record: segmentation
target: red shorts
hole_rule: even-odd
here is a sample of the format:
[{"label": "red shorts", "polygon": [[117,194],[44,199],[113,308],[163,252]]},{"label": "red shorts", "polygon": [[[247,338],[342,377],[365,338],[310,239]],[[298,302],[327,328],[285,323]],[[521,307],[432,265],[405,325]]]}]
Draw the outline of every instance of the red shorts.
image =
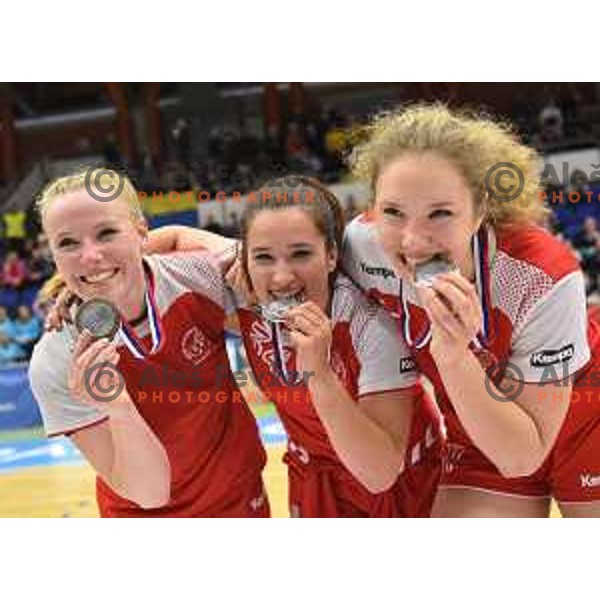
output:
[{"label": "red shorts", "polygon": [[288,464],[290,516],[295,517],[313,518],[317,517],[380,518],[396,517],[401,518],[429,517],[440,479],[441,469],[441,460],[440,443],[430,448],[426,455],[415,465],[407,465],[393,487],[383,493],[373,494],[360,484],[340,462],[309,455],[307,451],[299,445],[292,443],[283,460]]},{"label": "red shorts", "polygon": [[569,409],[552,451],[539,469],[532,476],[513,478],[504,478],[494,465],[474,445],[462,442],[464,436],[453,436],[450,428],[443,460],[443,470],[440,487],[466,487],[524,497],[552,497],[561,502],[580,503],[600,501],[600,387],[575,384],[571,397]]},{"label": "red shorts", "polygon": [[204,504],[200,507],[193,504],[176,506],[170,505],[161,508],[145,510],[132,503],[116,495],[98,476],[96,481],[97,499],[101,517],[105,518],[124,517],[128,518],[137,517],[163,517],[170,518],[174,517],[223,518],[270,518],[270,506],[261,477],[252,478],[231,489],[227,495],[220,498],[216,504]]}]

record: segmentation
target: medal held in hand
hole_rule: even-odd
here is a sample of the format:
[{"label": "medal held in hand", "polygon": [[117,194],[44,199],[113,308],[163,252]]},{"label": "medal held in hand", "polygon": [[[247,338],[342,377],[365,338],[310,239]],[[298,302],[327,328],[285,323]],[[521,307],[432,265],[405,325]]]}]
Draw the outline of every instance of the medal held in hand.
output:
[{"label": "medal held in hand", "polygon": [[91,299],[81,304],[78,308],[75,317],[75,325],[80,334],[85,328],[89,331],[94,339],[98,339],[105,338],[112,339],[115,335],[119,328],[121,320],[118,312],[114,305],[106,300],[98,299]]},{"label": "medal held in hand", "polygon": [[289,297],[276,300],[264,305],[260,305],[259,310],[262,317],[267,321],[271,323],[281,323],[285,321],[285,316],[290,309],[302,303],[293,297]]},{"label": "medal held in hand", "polygon": [[295,297],[289,297],[276,300],[258,307],[258,311],[263,319],[270,324],[274,349],[274,367],[281,379],[288,385],[297,385],[301,378],[299,378],[297,373],[295,377],[287,371],[286,363],[284,358],[285,354],[282,328],[285,321],[285,316],[290,309],[303,303]]}]

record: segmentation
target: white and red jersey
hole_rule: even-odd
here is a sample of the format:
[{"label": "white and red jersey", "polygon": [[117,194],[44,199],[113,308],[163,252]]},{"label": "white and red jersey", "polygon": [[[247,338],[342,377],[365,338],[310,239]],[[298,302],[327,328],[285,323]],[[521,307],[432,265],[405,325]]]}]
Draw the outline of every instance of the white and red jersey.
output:
[{"label": "white and red jersey", "polygon": [[[142,323],[134,332],[147,356],[137,359],[118,334],[119,370],[124,376],[127,389],[139,412],[163,444],[168,454],[172,471],[171,500],[166,507],[154,510],[144,510],[117,495],[99,477],[97,481],[98,502],[102,516],[247,516],[264,511],[268,504],[262,493],[261,473],[266,460],[255,421],[236,385],[230,370],[224,342],[225,294],[221,273],[207,253],[187,253],[160,256],[154,255],[143,259],[163,335],[155,352],[151,353],[152,337],[149,322]],[[47,435],[69,434],[108,419],[100,410],[73,399],[68,392],[67,377],[72,347],[76,334],[72,327],[67,326],[60,332],[46,333],[35,348],[30,367],[32,389],[40,406]]]},{"label": "white and red jersey", "polygon": [[[600,336],[598,326],[592,322],[588,323],[584,279],[576,260],[566,246],[541,227],[530,225],[509,225],[482,233],[486,250],[480,257],[480,265],[476,264],[478,293],[484,307],[485,323],[484,360],[512,365],[506,375],[530,383],[556,381],[570,376],[575,380],[574,390],[589,383],[586,376],[589,370],[599,366]],[[408,339],[418,368],[432,383],[445,420],[450,448],[464,448],[473,445],[453,410],[428,349],[427,336],[429,322],[425,311],[420,307],[414,286],[396,277],[391,264],[378,243],[372,218],[365,214],[354,219],[347,227],[343,259],[344,269],[357,284],[397,318],[403,339]],[[600,418],[600,401],[578,403],[569,413],[558,440],[570,438]],[[576,496],[570,483],[569,498]]]},{"label": "white and red jersey", "polygon": [[[397,490],[386,498],[369,494],[341,464],[313,405],[307,385],[309,374],[296,374],[295,351],[287,344],[283,326],[277,331],[250,309],[243,308],[238,311],[241,329],[248,358],[258,384],[276,406],[289,437],[289,450],[286,461],[290,467],[290,494],[292,502],[303,516],[357,516],[378,513],[387,516],[401,515],[409,501],[416,507],[419,494],[433,496],[435,475],[433,466],[428,471],[428,483],[421,489],[408,490],[405,482],[402,491],[404,498],[398,500]],[[381,307],[369,301],[347,277],[338,274],[333,287],[331,305],[332,340],[330,348],[330,365],[351,397],[356,401],[371,394],[407,389],[412,389],[417,399],[406,460],[406,471],[427,460],[427,456],[440,451],[439,415],[430,400],[422,391],[410,353],[397,334],[396,324]],[[285,373],[289,378],[287,383],[276,359],[277,351],[285,364]],[[325,472],[336,480],[324,483]],[[435,458],[431,458],[430,465],[435,465]],[[345,513],[340,507],[340,503],[345,505]],[[352,504],[357,512],[349,510]]]}]

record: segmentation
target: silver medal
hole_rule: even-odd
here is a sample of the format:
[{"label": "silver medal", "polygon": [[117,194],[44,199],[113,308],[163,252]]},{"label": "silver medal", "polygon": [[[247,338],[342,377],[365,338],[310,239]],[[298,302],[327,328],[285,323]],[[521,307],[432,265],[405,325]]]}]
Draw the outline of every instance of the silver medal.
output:
[{"label": "silver medal", "polygon": [[436,276],[457,271],[457,268],[451,260],[445,256],[437,253],[432,259],[415,267],[415,284],[425,287],[431,287]]},{"label": "silver medal", "polygon": [[78,308],[75,317],[75,325],[80,334],[85,328],[91,333],[92,337],[96,339],[105,338],[112,339],[118,330],[120,325],[120,316],[117,310],[113,304],[105,300],[99,299],[91,299],[81,304]]}]

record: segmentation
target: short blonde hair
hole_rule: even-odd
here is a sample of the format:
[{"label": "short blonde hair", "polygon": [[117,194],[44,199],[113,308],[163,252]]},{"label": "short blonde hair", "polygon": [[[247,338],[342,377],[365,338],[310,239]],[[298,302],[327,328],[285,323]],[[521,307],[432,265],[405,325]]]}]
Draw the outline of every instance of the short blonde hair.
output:
[{"label": "short blonde hair", "polygon": [[89,169],[78,171],[73,174],[57,178],[48,184],[42,191],[36,201],[36,207],[43,222],[44,216],[49,206],[53,200],[65,194],[81,190],[86,188],[87,182],[96,182],[97,178],[103,175],[107,175],[119,181],[123,181],[123,188],[119,196],[128,202],[130,210],[130,214],[133,222],[145,222],[145,218],[137,191],[128,177],[113,170],[99,167],[91,170]]},{"label": "short blonde hair", "polygon": [[[509,124],[493,120],[489,116],[466,110],[455,111],[440,103],[410,105],[377,115],[367,128],[367,140],[356,146],[352,152],[349,160],[352,172],[357,178],[369,184],[374,199],[377,180],[383,167],[402,154],[419,154],[431,152],[449,160],[457,166],[466,180],[475,200],[476,208],[482,209],[485,217],[491,224],[500,225],[505,223],[526,222],[542,223],[549,212],[540,200],[539,176],[541,169],[541,158],[536,151],[521,143]],[[516,198],[512,199],[509,191],[498,185],[500,181],[490,175],[500,163],[510,163],[509,169],[517,173],[514,166],[522,172],[522,189]]]}]

